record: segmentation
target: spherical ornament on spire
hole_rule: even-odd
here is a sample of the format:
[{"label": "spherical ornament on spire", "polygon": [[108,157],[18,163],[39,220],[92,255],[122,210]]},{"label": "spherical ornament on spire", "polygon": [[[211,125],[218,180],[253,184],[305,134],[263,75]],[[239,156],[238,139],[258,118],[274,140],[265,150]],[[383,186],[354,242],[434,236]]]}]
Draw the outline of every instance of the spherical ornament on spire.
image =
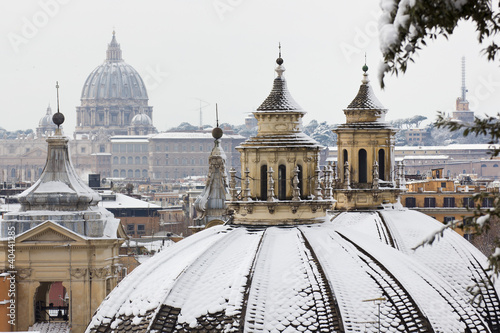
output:
[{"label": "spherical ornament on spire", "polygon": [[277,58],[276,62],[278,65],[282,65],[284,61],[280,56],[279,58]]},{"label": "spherical ornament on spire", "polygon": [[366,73],[368,70],[368,66],[365,64],[362,68],[362,70]]},{"label": "spherical ornament on spire", "polygon": [[58,112],[54,114],[52,118],[53,121],[58,127],[64,122],[65,118],[63,114],[59,112]]},{"label": "spherical ornament on spire", "polygon": [[219,127],[215,127],[212,131],[212,135],[216,140],[220,139],[223,135],[223,130]]}]

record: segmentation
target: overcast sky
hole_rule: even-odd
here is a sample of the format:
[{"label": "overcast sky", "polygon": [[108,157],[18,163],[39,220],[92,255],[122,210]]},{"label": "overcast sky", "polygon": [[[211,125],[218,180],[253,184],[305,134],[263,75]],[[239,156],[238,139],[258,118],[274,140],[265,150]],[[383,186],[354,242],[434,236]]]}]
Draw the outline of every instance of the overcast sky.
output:
[{"label": "overcast sky", "polygon": [[461,87],[461,57],[466,56],[468,98],[477,114],[497,114],[500,103],[500,70],[497,64],[489,63],[482,54],[472,25],[464,21],[449,40],[442,38],[420,51],[416,61],[403,76],[387,78],[385,91],[380,90],[376,75],[381,58],[377,33],[379,2],[374,0],[329,1],[263,0],[174,0],[169,1],[95,0],[60,0],[14,1],[0,1],[1,95],[2,119],[0,126],[8,130],[36,128],[49,103],[55,108],[56,101],[55,80],[60,82],[61,110],[66,116],[65,133],[71,135],[75,126],[76,111],[84,82],[92,70],[103,62],[114,28],[125,61],[139,72],[147,85],[154,124],[161,132],[186,121],[198,126],[200,100],[211,105],[203,109],[203,123],[214,125],[215,102],[219,104],[221,122],[242,124],[246,114],[256,109],[271,90],[279,42],[281,42],[288,87],[295,100],[308,112],[304,122],[315,119],[333,124],[345,122],[343,110],[356,95],[360,83],[365,51],[371,81],[378,99],[389,109],[388,119],[406,118],[418,114],[434,119],[437,110],[452,112]]}]

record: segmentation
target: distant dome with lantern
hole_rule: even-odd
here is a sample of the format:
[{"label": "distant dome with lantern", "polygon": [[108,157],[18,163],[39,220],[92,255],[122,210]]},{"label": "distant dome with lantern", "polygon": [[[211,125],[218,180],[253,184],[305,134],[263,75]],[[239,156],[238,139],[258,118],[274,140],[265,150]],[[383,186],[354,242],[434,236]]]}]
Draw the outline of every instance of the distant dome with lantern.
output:
[{"label": "distant dome with lantern", "polygon": [[[81,95],[81,106],[77,107],[77,120],[76,133],[84,133],[95,132],[102,129],[110,134],[126,135],[133,118],[141,112],[149,118],[150,123],[152,127],[152,107],[147,104],[149,99],[145,83],[139,73],[130,65],[123,60],[121,47],[116,38],[115,32],[113,31],[112,39],[108,46],[105,61],[94,69],[85,80]],[[142,122],[147,121],[144,117],[140,117]]]}]

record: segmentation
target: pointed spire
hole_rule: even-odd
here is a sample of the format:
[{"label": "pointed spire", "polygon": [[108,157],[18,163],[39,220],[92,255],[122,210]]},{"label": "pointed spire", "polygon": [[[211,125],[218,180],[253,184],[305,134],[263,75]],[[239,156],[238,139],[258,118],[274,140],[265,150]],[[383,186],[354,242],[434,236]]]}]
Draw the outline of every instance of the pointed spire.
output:
[{"label": "pointed spire", "polygon": [[52,110],[49,102],[46,112],[46,115],[52,115]]},{"label": "pointed spire", "polygon": [[303,112],[301,107],[297,104],[289,92],[286,83],[285,79],[283,75],[285,68],[283,65],[284,61],[281,57],[281,45],[279,42],[279,56],[276,60],[277,65],[278,65],[275,69],[277,76],[274,81],[273,88],[271,92],[264,102],[257,109],[257,111],[298,111]]},{"label": "pointed spire", "polygon": [[[344,111],[348,123],[383,121],[385,120],[385,114],[387,111],[375,95],[371,86],[369,83],[370,81],[368,77],[368,67],[365,62],[362,68],[363,72],[363,76],[361,82],[362,83],[356,96]],[[364,111],[360,114],[358,111]]]},{"label": "pointed spire", "polygon": [[113,30],[111,42],[108,44],[108,48],[106,54],[107,56],[106,61],[111,62],[118,62],[123,61],[122,57],[122,53],[119,42],[118,44],[116,39],[115,32],[115,31]]},{"label": "pointed spire", "polygon": [[57,125],[56,135],[61,135],[61,132],[60,125],[64,122],[65,118],[63,114],[61,112],[60,114],[59,105],[59,86],[58,81],[56,81],[57,99],[57,113],[54,114],[52,118],[53,122]]}]

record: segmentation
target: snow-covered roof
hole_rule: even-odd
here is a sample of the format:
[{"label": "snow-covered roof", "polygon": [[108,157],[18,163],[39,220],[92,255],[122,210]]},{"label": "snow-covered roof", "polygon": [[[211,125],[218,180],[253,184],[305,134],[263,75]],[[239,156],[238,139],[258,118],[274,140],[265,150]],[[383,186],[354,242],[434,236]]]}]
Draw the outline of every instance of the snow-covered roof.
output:
[{"label": "snow-covered roof", "polygon": [[[162,139],[206,139],[215,140],[212,136],[211,132],[162,132],[151,137],[151,140]],[[224,134],[224,138],[221,139],[223,142],[225,138],[234,139],[245,139],[244,137],[238,134]]]},{"label": "snow-covered roof", "polygon": [[473,281],[488,280],[485,271],[487,264],[486,258],[464,239],[452,231],[446,230],[443,237],[432,246],[411,250],[420,242],[442,226],[439,222],[418,212],[401,209],[389,209],[380,211],[340,213],[322,223],[289,227],[260,227],[227,225],[212,227],[187,238],[163,251],[136,269],[118,285],[101,305],[86,332],[128,332],[134,330],[149,332],[241,332],[345,332],[378,331],[376,325],[367,327],[366,323],[377,321],[377,304],[366,300],[384,297],[388,301],[381,301],[380,309],[381,332],[462,332],[467,330],[485,332],[493,331],[488,326],[500,321],[498,289],[487,283],[479,292],[485,301],[470,303],[471,295],[465,290]]},{"label": "snow-covered roof", "polygon": [[436,160],[449,159],[449,156],[447,155],[410,155],[402,157],[403,160],[431,160],[435,159]]},{"label": "snow-covered roof", "polygon": [[107,209],[130,208],[142,208],[159,209],[162,207],[156,204],[131,197],[121,193],[115,193],[116,200],[103,200],[100,205]]}]

